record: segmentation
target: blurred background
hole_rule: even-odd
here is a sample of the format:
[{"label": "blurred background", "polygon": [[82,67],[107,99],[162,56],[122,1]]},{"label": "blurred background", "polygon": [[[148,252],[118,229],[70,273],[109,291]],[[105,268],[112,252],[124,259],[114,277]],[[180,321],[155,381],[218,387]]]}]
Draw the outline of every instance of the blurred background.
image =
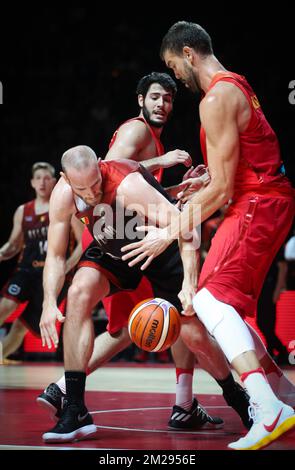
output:
[{"label": "blurred background", "polygon": [[[0,78],[3,85],[3,103],[0,107],[1,128],[0,191],[0,246],[7,240],[12,226],[12,216],[17,206],[31,199],[34,195],[30,187],[31,165],[40,160],[51,162],[59,172],[61,155],[67,148],[80,144],[90,145],[102,159],[107,151],[110,138],[120,123],[138,113],[135,90],[139,78],[152,71],[168,71],[159,58],[159,49],[162,37],[174,22],[183,19],[201,24],[211,34],[215,54],[226,68],[246,76],[256,93],[267,117],[278,136],[287,173],[294,182],[294,152],[295,106],[289,102],[289,83],[295,79],[294,56],[294,39],[292,35],[292,10],[282,8],[268,8],[264,16],[246,5],[236,6],[236,10],[221,7],[217,10],[211,6],[184,10],[178,7],[176,15],[170,5],[139,4],[122,12],[115,7],[102,6],[97,1],[90,5],[65,7],[52,4],[37,7],[12,5],[1,18],[6,27],[5,34],[2,28]],[[174,116],[164,130],[163,141],[167,151],[176,148],[186,149],[192,156],[195,164],[200,163],[198,100],[178,82],[178,92],[174,107]],[[165,171],[164,185],[176,181],[180,181],[186,168],[179,166]],[[0,282],[2,286],[15,265],[16,259],[0,264]]]}]

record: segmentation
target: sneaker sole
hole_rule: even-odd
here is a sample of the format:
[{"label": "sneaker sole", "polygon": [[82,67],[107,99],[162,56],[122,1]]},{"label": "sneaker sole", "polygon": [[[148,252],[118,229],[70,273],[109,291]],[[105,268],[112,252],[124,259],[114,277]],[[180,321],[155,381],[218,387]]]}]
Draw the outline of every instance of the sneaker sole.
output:
[{"label": "sneaker sole", "polygon": [[43,409],[50,413],[50,417],[52,420],[52,421],[56,422],[58,421],[58,417],[56,417],[57,410],[55,406],[50,403],[46,400],[40,397],[37,397],[36,401],[38,406]]},{"label": "sneaker sole", "polygon": [[236,448],[230,447],[231,449],[236,450],[256,450],[261,449],[267,446],[277,439],[282,435],[287,432],[293,430],[291,429],[295,427],[295,416],[291,416],[283,421],[272,433],[262,439],[258,442],[252,446],[245,448]]},{"label": "sneaker sole", "polygon": [[171,430],[175,431],[179,431],[183,432],[184,431],[188,432],[199,431],[203,429],[212,429],[210,430],[220,429],[224,427],[224,423],[214,424],[210,423],[206,423],[202,425],[189,428],[187,427],[174,427],[168,424],[168,429]]},{"label": "sneaker sole", "polygon": [[44,434],[43,433],[42,439],[47,443],[59,443],[70,442],[87,439],[94,438],[94,434],[95,436],[97,432],[97,430],[96,426],[92,424],[93,425],[88,425],[74,431],[72,433],[62,434],[48,432]]}]

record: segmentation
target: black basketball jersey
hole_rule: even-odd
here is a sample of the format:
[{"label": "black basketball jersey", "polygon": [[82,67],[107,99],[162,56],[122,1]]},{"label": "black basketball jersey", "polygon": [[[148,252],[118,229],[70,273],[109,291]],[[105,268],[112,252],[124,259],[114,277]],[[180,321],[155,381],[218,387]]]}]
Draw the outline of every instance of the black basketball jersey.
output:
[{"label": "black basketball jersey", "polygon": [[49,215],[48,211],[40,214],[36,214],[35,209],[35,199],[23,205],[24,207],[22,226],[24,237],[24,246],[19,260],[18,267],[28,269],[43,269],[47,251],[47,238],[49,222]]}]

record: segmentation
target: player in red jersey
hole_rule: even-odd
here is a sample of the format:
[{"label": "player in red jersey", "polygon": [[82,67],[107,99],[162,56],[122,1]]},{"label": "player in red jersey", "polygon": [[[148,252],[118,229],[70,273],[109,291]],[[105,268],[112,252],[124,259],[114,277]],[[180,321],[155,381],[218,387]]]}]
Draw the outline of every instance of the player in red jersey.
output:
[{"label": "player in red jersey", "polygon": [[[0,249],[0,261],[4,261],[20,254],[15,272],[3,288],[1,292],[0,309],[0,326],[15,309],[19,303],[29,301],[20,317],[15,320],[8,334],[1,340],[2,346],[2,354],[4,358],[16,351],[21,344],[26,333],[30,329],[35,335],[40,335],[39,324],[42,309],[43,295],[42,276],[47,248],[47,236],[49,221],[49,216],[48,212],[50,195],[56,182],[55,171],[52,165],[46,162],[36,162],[33,166],[31,184],[36,194],[35,199],[18,207],[15,212],[13,222],[13,228],[8,241]],[[76,250],[70,249],[72,254],[67,261],[67,272],[69,272],[76,263],[81,255],[81,246],[77,245]],[[81,240],[82,224],[74,218],[72,224],[77,241]],[[66,296],[66,283],[59,297],[58,304]],[[70,243],[74,246],[75,240]]]},{"label": "player in red jersey", "polygon": [[[153,174],[157,181],[161,182],[163,169],[181,163],[190,166],[191,159],[188,153],[178,149],[164,154],[163,146],[160,139],[163,128],[172,111],[176,89],[176,85],[173,79],[165,73],[153,72],[141,78],[137,86],[138,103],[140,108],[139,116],[124,122],[116,131],[111,139],[109,151],[106,156],[105,160],[117,160],[121,158],[137,161]],[[102,300],[108,317],[107,332],[100,335],[95,339],[93,354],[88,365],[87,373],[91,373],[129,345],[131,341],[127,329],[127,321],[132,308],[140,301],[154,296],[153,289],[147,278],[143,277],[138,287],[133,291],[122,291],[106,297]],[[169,428],[185,430],[197,429],[205,425],[214,424],[209,415],[199,412],[196,400],[193,396],[192,385],[195,362],[195,358],[180,339],[171,349],[176,368],[176,398],[169,424]],[[227,368],[221,369],[217,367],[208,369],[208,364],[203,363],[203,367],[216,379],[223,390],[225,399],[241,416],[245,425],[249,427],[252,422],[248,420],[247,409],[248,405],[244,391],[234,381],[231,373]],[[66,391],[64,375],[56,383],[51,384],[38,396],[37,401],[40,405],[50,410],[51,414],[60,415],[61,400]],[[85,249],[93,240],[87,228],[83,235]],[[173,198],[181,189],[182,185],[165,189]],[[202,180],[193,179],[195,190],[203,185]],[[188,170],[186,177],[193,172]]]},{"label": "player in red jersey", "polygon": [[267,445],[295,425],[295,415],[293,409],[277,399],[266,379],[264,372],[257,358],[252,337],[242,318],[247,314],[253,315],[264,278],[275,255],[288,233],[294,216],[294,191],[284,173],[277,137],[266,119],[256,96],[244,77],[226,70],[213,54],[211,39],[207,32],[199,25],[183,21],[172,26],[162,41],[161,55],[166,64],[183,83],[194,93],[202,90],[203,96],[200,105],[201,131],[201,144],[205,162],[208,164],[211,180],[207,187],[193,196],[179,217],[164,229],[152,229],[144,240],[123,249],[130,252],[123,258],[137,257],[129,264],[133,266],[147,257],[142,270],[176,238],[181,237],[196,225],[196,214],[201,215],[201,221],[205,220],[231,198],[232,203],[216,233],[198,281],[198,290],[196,294],[194,257],[186,275],[188,281],[180,295],[186,314],[192,318],[183,328],[183,333],[189,347],[195,351],[194,341],[195,313],[219,343],[229,361],[240,376],[249,393],[252,405],[250,409],[254,424],[246,436],[228,445],[233,449],[257,449]]},{"label": "player in red jersey", "polygon": [[[137,268],[131,268],[121,258],[121,248],[132,239],[138,239],[136,228],[145,218],[161,226],[167,224],[167,218],[174,217],[180,212],[171,202],[169,196],[151,174],[136,162],[127,160],[109,161],[100,161],[97,165],[97,158],[93,150],[86,146],[79,146],[68,150],[62,157],[63,173],[53,192],[50,202],[50,221],[48,237],[48,249],[44,271],[44,301],[40,327],[44,344],[57,344],[58,340],[55,323],[60,316],[55,302],[64,278],[64,254],[70,220],[73,214],[88,225],[94,239],[83,255],[81,259],[67,298],[67,312],[64,333],[64,353],[66,388],[66,406],[62,408],[60,420],[54,428],[43,436],[45,442],[66,442],[88,437],[97,431],[84,403],[84,393],[87,367],[92,354],[94,341],[91,314],[93,308],[103,297],[121,290],[134,290],[141,280],[142,272]],[[181,306],[177,295],[183,283],[183,270],[176,242],[146,270],[146,276],[152,284],[154,295],[168,300],[180,310]],[[207,364],[206,370],[215,370],[217,375],[228,378],[230,373],[227,363],[216,343],[206,331],[203,325],[199,323],[198,355],[202,360],[202,365]],[[222,420],[206,415],[205,421],[216,426],[222,425]],[[243,405],[248,407],[248,400],[243,389],[238,394],[239,402],[243,397]],[[189,255],[193,240],[183,241],[183,247]],[[198,420],[205,413],[195,400],[194,407],[198,408]],[[227,383],[225,388],[238,390],[233,378],[231,383]],[[184,265],[189,260],[183,259]]]}]

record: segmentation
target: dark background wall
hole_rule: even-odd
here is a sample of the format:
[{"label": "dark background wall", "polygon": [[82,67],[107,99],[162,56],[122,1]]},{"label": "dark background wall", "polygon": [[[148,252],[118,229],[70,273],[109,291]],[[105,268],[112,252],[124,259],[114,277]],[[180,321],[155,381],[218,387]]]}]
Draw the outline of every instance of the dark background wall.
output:
[{"label": "dark background wall", "polygon": [[[6,240],[10,232],[13,213],[16,207],[33,196],[29,183],[31,165],[38,160],[51,161],[59,171],[60,155],[69,147],[79,144],[89,144],[101,157],[106,153],[111,135],[120,123],[138,112],[135,93],[136,84],[140,77],[152,71],[167,71],[158,54],[162,36],[175,21],[184,19],[200,23],[212,36],[215,54],[228,69],[246,75],[257,94],[267,117],[278,135],[289,175],[294,179],[294,140],[295,106],[289,103],[289,82],[295,79],[294,54],[294,41],[291,25],[288,20],[294,14],[288,10],[268,9],[265,16],[260,16],[247,5],[240,5],[238,11],[221,8],[217,11],[211,4],[195,11],[174,13],[168,3],[164,13],[159,13],[158,6],[138,3],[136,17],[116,12],[117,7],[113,6],[113,12],[102,13],[100,4],[94,2],[93,6],[67,7],[47,6],[37,8],[12,6],[1,22],[7,26],[6,33],[2,32],[0,78],[3,84],[4,104],[0,106],[1,125],[0,198],[0,245]],[[179,89],[173,118],[162,135],[167,150],[178,147],[188,150],[196,163],[201,161],[198,139],[198,121],[197,100],[179,83]],[[185,168],[167,171],[166,182],[170,184],[172,171],[179,181]],[[0,266],[0,275],[6,276],[13,262]]]}]

